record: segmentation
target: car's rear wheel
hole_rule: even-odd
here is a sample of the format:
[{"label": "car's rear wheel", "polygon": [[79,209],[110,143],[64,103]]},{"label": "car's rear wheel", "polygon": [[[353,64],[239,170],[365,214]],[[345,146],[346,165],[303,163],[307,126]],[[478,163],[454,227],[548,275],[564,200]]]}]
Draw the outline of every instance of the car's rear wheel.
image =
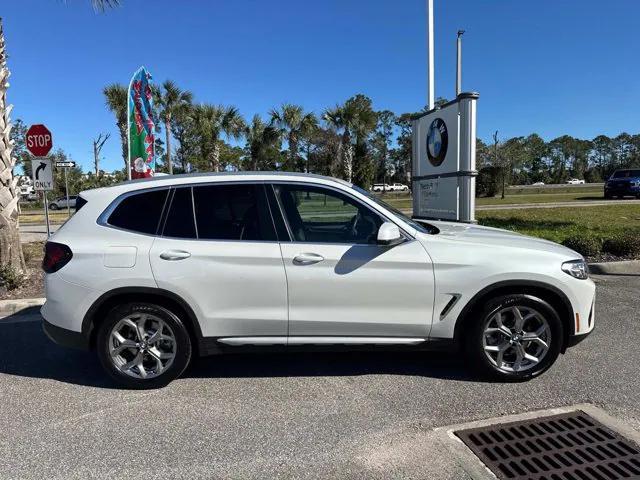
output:
[{"label": "car's rear wheel", "polygon": [[482,376],[501,381],[521,381],[530,379],[544,372],[554,363],[560,353],[562,340],[562,324],[556,311],[546,302],[537,297],[521,294],[516,294],[496,298],[487,303],[480,316],[479,320],[469,324],[469,329],[466,339],[466,352],[472,366],[477,369]]},{"label": "car's rear wheel", "polygon": [[50,209],[53,210],[58,210],[59,208],[57,204],[55,203],[51,203],[49,206]]},{"label": "car's rear wheel", "polygon": [[101,363],[106,372],[118,383],[124,387],[137,389],[156,388],[164,386],[183,373],[189,363],[192,351],[190,338],[187,330],[177,315],[163,307],[148,303],[129,303],[113,309],[99,327],[96,343],[97,351]]}]

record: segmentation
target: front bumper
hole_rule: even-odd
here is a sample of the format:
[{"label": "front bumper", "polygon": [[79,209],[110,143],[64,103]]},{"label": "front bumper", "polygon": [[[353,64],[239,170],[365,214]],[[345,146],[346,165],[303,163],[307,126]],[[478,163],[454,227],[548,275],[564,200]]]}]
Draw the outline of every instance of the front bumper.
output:
[{"label": "front bumper", "polygon": [[604,190],[605,195],[618,196],[635,196],[640,195],[640,186],[636,186],[631,184],[622,184],[620,185],[613,184],[609,185],[605,185]]},{"label": "front bumper", "polygon": [[45,319],[43,319],[43,329],[46,335],[55,343],[62,346],[84,350],[89,350],[89,339],[82,333],[66,329],[52,324]]}]

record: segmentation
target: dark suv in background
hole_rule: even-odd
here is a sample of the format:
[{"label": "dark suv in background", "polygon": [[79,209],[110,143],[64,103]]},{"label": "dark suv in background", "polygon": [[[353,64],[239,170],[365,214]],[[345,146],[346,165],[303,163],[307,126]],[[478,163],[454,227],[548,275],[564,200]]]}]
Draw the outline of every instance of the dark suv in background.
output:
[{"label": "dark suv in background", "polygon": [[605,182],[604,191],[604,197],[608,199],[616,197],[632,196],[640,198],[640,169],[622,169],[620,170],[616,170],[609,179]]}]

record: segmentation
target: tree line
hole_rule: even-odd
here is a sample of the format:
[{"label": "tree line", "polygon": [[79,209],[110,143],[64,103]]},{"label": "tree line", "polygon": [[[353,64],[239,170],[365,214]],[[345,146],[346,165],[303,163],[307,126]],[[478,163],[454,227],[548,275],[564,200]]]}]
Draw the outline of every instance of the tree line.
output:
[{"label": "tree line", "polygon": [[566,135],[547,141],[535,133],[528,136],[521,136],[500,140],[496,131],[492,142],[477,141],[477,165],[480,173],[477,185],[478,194],[494,196],[504,184],[562,183],[571,178],[583,179],[587,182],[603,182],[617,169],[624,168],[640,167],[640,134],[632,135],[624,132],[614,137],[600,135],[591,140],[581,139]]},{"label": "tree line", "polygon": [[[234,106],[195,103],[193,94],[180,88],[172,80],[154,88],[154,117],[156,129],[157,172],[176,173],[239,170],[268,171],[275,170],[317,173],[345,179],[365,188],[380,182],[400,182],[410,184],[411,168],[411,119],[417,112],[397,114],[388,110],[376,111],[371,99],[363,94],[357,94],[317,115],[300,105],[286,103],[274,108],[265,117],[255,114],[248,122]],[[539,134],[502,139],[496,131],[490,141],[477,140],[478,195],[493,196],[510,184],[563,183],[570,178],[579,178],[589,182],[604,181],[616,168],[640,167],[640,134],[622,133],[615,137],[600,135],[590,141],[565,135],[546,142]],[[85,176],[79,168],[69,171],[71,191],[107,185],[126,178],[127,144],[127,88],[120,84],[111,84],[103,89],[106,106],[113,114],[120,138],[123,169],[106,177],[99,166],[101,149],[108,136],[103,133],[93,140],[94,170]],[[14,153],[28,175],[30,164],[20,160],[29,158],[24,145],[25,124],[18,119],[13,127]],[[58,160],[66,160],[64,151],[58,150],[51,155]],[[444,104],[447,99],[439,98],[436,105]]]}]

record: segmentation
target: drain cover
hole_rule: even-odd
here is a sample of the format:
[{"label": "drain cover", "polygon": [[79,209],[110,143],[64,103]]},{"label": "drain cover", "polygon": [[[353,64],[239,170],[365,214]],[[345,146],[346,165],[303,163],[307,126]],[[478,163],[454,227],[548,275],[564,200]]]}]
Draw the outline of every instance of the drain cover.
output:
[{"label": "drain cover", "polygon": [[569,413],[537,418],[525,421],[490,425],[486,427],[462,430],[454,432],[499,479],[558,480],[606,480],[630,478],[640,478],[640,447],[580,410]]}]

